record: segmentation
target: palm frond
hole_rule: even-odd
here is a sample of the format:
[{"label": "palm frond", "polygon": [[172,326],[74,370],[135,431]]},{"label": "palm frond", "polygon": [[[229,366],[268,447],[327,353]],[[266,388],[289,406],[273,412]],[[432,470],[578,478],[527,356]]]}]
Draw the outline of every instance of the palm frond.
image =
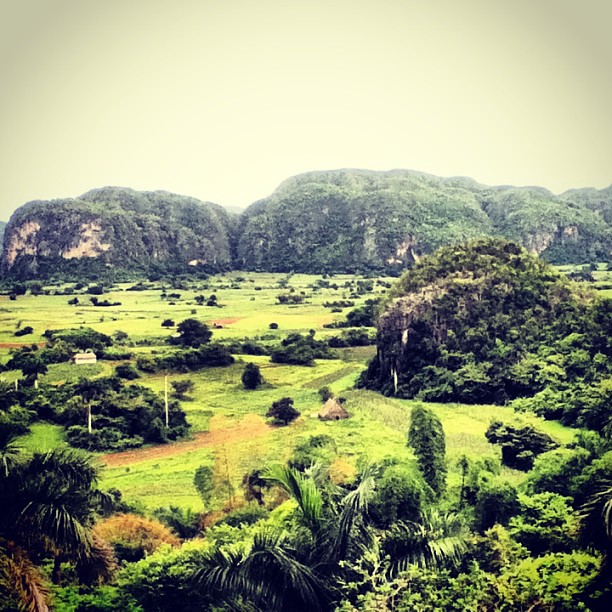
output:
[{"label": "palm frond", "polygon": [[432,510],[422,515],[420,522],[405,522],[397,523],[389,532],[385,540],[385,550],[391,557],[393,574],[407,570],[410,565],[417,565],[424,568],[436,568],[451,564],[457,564],[467,548],[467,534],[459,515],[452,513],[441,514],[436,510]]},{"label": "palm frond", "polygon": [[31,561],[23,549],[11,542],[3,541],[0,545],[0,586],[4,592],[11,595],[27,612],[48,612],[49,608],[47,604],[49,593],[41,573]]},{"label": "palm frond", "polygon": [[363,475],[357,488],[346,495],[340,504],[341,510],[336,525],[335,534],[331,545],[328,549],[326,557],[328,561],[338,561],[345,558],[350,542],[364,549],[371,542],[371,533],[364,520],[369,504],[375,492],[375,477],[367,470]]},{"label": "palm frond", "polygon": [[594,492],[587,501],[580,509],[579,516],[582,526],[582,530],[586,538],[594,541],[598,538],[598,534],[603,535],[610,540],[612,540],[612,479],[606,478],[600,481]]},{"label": "palm frond", "polygon": [[218,594],[222,600],[229,600],[241,597],[263,609],[272,611],[295,610],[306,610],[315,612],[323,609],[326,593],[325,583],[307,566],[297,561],[291,548],[287,545],[286,534],[272,529],[268,529],[257,533],[249,550],[243,549],[215,549],[208,554],[205,564],[196,577],[197,582]]},{"label": "palm frond", "polygon": [[80,554],[90,550],[92,543],[90,530],[63,505],[51,503],[44,503],[30,502],[24,507],[19,516],[15,526],[24,541],[28,541],[34,543],[42,541],[48,541],[52,549],[60,549],[65,552]]},{"label": "palm frond", "polygon": [[323,500],[321,492],[311,478],[304,477],[300,472],[291,467],[279,465],[274,465],[269,468],[263,476],[266,480],[279,486],[296,501],[300,509],[304,521],[309,528],[315,533],[320,529],[322,516]]}]

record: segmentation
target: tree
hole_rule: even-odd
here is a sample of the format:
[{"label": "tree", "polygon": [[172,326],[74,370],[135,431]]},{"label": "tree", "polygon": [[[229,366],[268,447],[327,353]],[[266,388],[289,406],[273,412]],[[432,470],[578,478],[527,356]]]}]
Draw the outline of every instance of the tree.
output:
[{"label": "tree", "polygon": [[162,327],[173,327],[175,326],[175,322],[171,319],[164,319],[161,324]]},{"label": "tree", "polygon": [[35,352],[30,352],[25,354],[20,366],[23,374],[26,379],[26,384],[31,385],[29,384],[35,385],[37,382],[40,375],[46,374],[48,368],[39,355]]},{"label": "tree", "polygon": [[502,462],[506,465],[515,469],[527,471],[533,467],[535,457],[544,452],[552,450],[559,445],[547,434],[539,431],[530,425],[519,427],[514,426],[497,421],[492,421],[485,435],[489,442],[501,444],[502,448]]},{"label": "tree", "polygon": [[261,374],[259,366],[255,364],[251,363],[247,363],[244,370],[241,378],[242,382],[245,389],[253,390],[255,389],[264,382],[263,378]]},{"label": "tree", "polygon": [[127,363],[125,364],[120,364],[116,366],[115,371],[115,375],[126,380],[133,380],[139,378],[140,376],[137,370],[132,364]]},{"label": "tree", "polygon": [[200,496],[205,507],[210,506],[214,487],[213,484],[214,473],[212,467],[208,465],[204,465],[197,468],[194,475],[194,485]]},{"label": "tree", "polygon": [[435,414],[421,405],[416,405],[411,413],[408,443],[414,450],[419,467],[427,484],[431,487],[435,494],[439,496],[446,489],[446,478],[445,437],[441,422]]},{"label": "tree", "polygon": [[179,380],[177,381],[172,381],[171,385],[173,389],[173,396],[177,398],[182,400],[186,399],[187,394],[193,390],[195,386],[194,382],[190,380]]},{"label": "tree", "polygon": [[[34,559],[52,558],[54,562],[52,577],[57,584],[61,578],[60,569],[62,561],[73,560],[79,565],[92,560],[100,551],[91,534],[95,509],[104,497],[96,488],[97,471],[89,459],[72,451],[58,449],[45,453],[36,453],[30,457],[17,456],[8,469],[0,472],[0,580],[5,588],[31,610],[46,611],[46,589],[33,563]],[[0,442],[6,450],[11,441],[10,436],[5,436]],[[103,562],[109,558],[102,554],[99,559]]]},{"label": "tree", "polygon": [[279,421],[286,425],[300,416],[300,412],[293,406],[294,401],[291,397],[286,397],[273,403],[271,407],[266,414],[266,417],[271,417],[275,419],[275,421]]},{"label": "tree", "polygon": [[197,348],[201,345],[209,342],[212,336],[212,334],[207,325],[193,318],[189,318],[181,322],[177,327],[177,331],[180,335],[177,339],[178,343],[188,347]]},{"label": "tree", "polygon": [[324,386],[319,389],[318,390],[317,392],[322,402],[325,403],[326,401],[334,396],[329,386]]}]

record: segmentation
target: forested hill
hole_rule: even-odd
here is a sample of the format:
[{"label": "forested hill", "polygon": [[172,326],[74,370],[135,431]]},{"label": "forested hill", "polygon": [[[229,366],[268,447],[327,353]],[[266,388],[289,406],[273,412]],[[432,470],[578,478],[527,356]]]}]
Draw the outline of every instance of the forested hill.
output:
[{"label": "forested hill", "polygon": [[110,268],[159,273],[184,271],[190,264],[210,272],[232,268],[269,271],[332,272],[394,272],[442,246],[486,236],[502,236],[519,242],[529,250],[556,263],[582,263],[610,259],[612,246],[612,188],[571,190],[557,197],[541,187],[489,187],[463,177],[443,178],[407,170],[381,172],[362,170],[340,170],[308,173],[289,178],[270,196],[253,204],[238,216],[217,205],[165,192],[141,192],[111,187],[93,190],[75,199],[30,202],[17,210],[6,227],[2,265],[3,271],[17,277],[45,276],[61,268],[80,274]]},{"label": "forested hill", "polygon": [[612,245],[610,206],[612,190],[578,190],[559,197],[540,187],[489,187],[463,177],[443,178],[407,170],[384,172],[361,170],[340,170],[308,173],[288,179],[269,197],[252,205],[242,214],[236,266],[244,268],[281,271],[370,270],[388,270],[393,267],[402,268],[413,260],[442,246],[463,242],[470,238],[498,235],[518,241],[530,250],[556,263],[574,263],[608,259]]},{"label": "forested hill", "polygon": [[5,231],[2,270],[18,277],[45,276],[63,267],[67,271],[88,273],[101,271],[105,266],[146,272],[183,270],[187,266],[200,266],[213,272],[231,267],[230,237],[235,217],[218,205],[162,191],[140,192],[124,188],[108,187],[90,191],[75,199],[30,202],[17,210],[10,219]]},{"label": "forested hill", "polygon": [[0,221],[0,244],[3,240],[6,224],[6,222],[2,221]]}]

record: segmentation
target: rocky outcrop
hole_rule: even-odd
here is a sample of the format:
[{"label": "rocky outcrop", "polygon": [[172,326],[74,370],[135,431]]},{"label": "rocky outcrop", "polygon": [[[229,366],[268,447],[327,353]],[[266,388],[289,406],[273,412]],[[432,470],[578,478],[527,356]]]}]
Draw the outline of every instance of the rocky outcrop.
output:
[{"label": "rocky outcrop", "polygon": [[380,172],[362,170],[341,170],[308,173],[287,179],[270,197],[255,203],[238,216],[217,205],[166,192],[139,192],[129,189],[109,187],[93,190],[75,199],[30,202],[15,212],[6,229],[1,270],[16,276],[46,275],[67,264],[83,273],[83,264],[137,271],[197,269],[216,271],[230,268],[279,272],[397,272],[442,246],[463,243],[467,240],[490,236],[502,236],[555,263],[580,263],[612,259],[612,187],[605,190],[573,190],[558,197],[543,188],[489,187],[463,177],[443,178],[407,170]]},{"label": "rocky outcrop", "polygon": [[2,264],[3,272],[22,277],[41,275],[87,259],[98,266],[146,271],[184,268],[189,265],[212,271],[224,270],[230,267],[230,235],[233,222],[232,216],[220,206],[165,192],[141,192],[120,188],[105,188],[89,192],[75,199],[30,202],[16,211],[6,227]]}]

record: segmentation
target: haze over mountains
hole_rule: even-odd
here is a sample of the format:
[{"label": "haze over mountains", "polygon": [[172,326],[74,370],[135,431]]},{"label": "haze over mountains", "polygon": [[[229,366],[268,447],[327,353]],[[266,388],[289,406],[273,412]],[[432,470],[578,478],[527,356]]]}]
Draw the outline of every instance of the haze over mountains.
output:
[{"label": "haze over mountains", "polygon": [[5,229],[2,265],[3,274],[21,278],[48,275],[62,269],[77,271],[111,268],[148,272],[173,272],[198,267],[208,271],[239,269],[285,272],[395,272],[424,254],[443,246],[482,236],[504,236],[556,263],[577,263],[610,259],[612,244],[612,186],[605,189],[574,189],[557,196],[542,187],[486,186],[464,177],[443,178],[405,169],[385,172],[362,170],[336,170],[304,173],[285,180],[270,197],[257,201],[239,215],[215,204],[161,191],[142,192],[116,187],[97,188],[73,199],[29,202],[15,211]]}]

